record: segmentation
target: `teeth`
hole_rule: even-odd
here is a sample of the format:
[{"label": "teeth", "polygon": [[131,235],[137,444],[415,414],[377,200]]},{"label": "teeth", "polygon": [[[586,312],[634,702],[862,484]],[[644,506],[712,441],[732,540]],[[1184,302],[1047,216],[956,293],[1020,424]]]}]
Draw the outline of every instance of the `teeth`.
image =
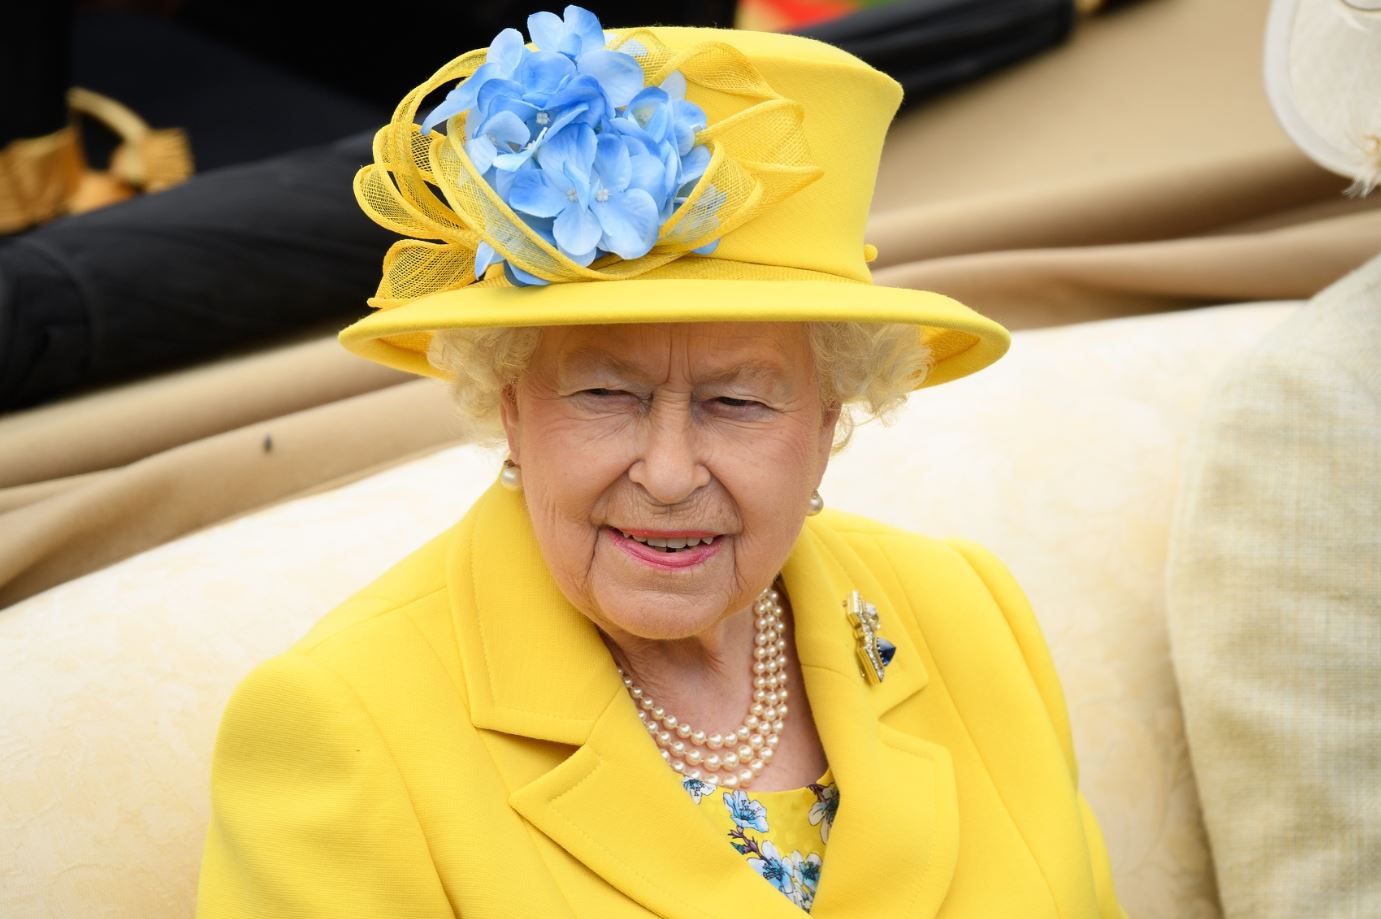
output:
[{"label": "teeth", "polygon": [[643,538],[619,531],[629,538],[649,546],[669,550],[679,550],[685,548],[694,547],[702,544],[711,545],[716,537],[700,537],[664,539],[658,538]]}]

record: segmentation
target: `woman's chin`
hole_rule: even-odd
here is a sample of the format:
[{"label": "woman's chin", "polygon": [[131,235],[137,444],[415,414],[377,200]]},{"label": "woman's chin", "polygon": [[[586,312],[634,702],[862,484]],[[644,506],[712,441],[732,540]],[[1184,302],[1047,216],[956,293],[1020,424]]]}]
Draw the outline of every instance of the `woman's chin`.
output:
[{"label": "woman's chin", "polygon": [[598,609],[598,618],[607,627],[644,640],[674,640],[687,638],[704,633],[725,617],[727,604],[730,600],[725,590],[707,581],[699,583],[661,584],[650,583],[641,578],[631,579],[616,572],[595,577],[591,592]]},{"label": "woman's chin", "polygon": [[609,625],[623,633],[645,640],[668,641],[690,638],[705,633],[725,617],[725,610],[721,600],[671,593],[659,595],[646,592],[629,592],[622,590],[597,592],[601,616]]}]

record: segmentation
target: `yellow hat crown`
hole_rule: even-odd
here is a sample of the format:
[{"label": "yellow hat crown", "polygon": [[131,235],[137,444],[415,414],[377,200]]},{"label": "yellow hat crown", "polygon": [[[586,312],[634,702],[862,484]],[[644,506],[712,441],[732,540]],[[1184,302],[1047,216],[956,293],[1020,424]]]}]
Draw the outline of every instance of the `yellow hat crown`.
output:
[{"label": "yellow hat crown", "polygon": [[[710,162],[686,199],[659,229],[657,242],[645,256],[625,261],[611,254],[586,267],[574,261],[529,226],[479,172],[465,151],[464,115],[447,119],[447,132],[426,132],[415,122],[419,107],[431,92],[455,80],[470,78],[486,61],[485,49],[455,58],[403,98],[391,122],[375,133],[374,162],[358,171],[353,187],[359,205],[376,222],[406,237],[390,247],[372,306],[387,308],[427,295],[474,284],[475,252],[484,243],[527,272],[549,283],[637,278],[681,258],[711,258],[744,266],[780,266],[867,282],[862,234],[885,129],[900,102],[900,88],[894,81],[839,49],[802,37],[721,29],[673,27],[610,31],[610,48],[631,53],[643,69],[645,86],[658,86],[676,72],[685,77],[687,98],[705,110],[708,124],[694,139],[710,148]],[[742,269],[705,265],[691,271],[700,276],[739,276]],[[721,243],[710,256],[687,255],[714,240]],[[496,276],[480,283],[504,283]]]},{"label": "yellow hat crown", "polygon": [[[428,94],[474,75],[487,63],[487,48],[460,55],[406,95],[374,139],[374,162],[358,170],[353,186],[358,203],[373,220],[403,236],[385,254],[382,279],[369,303],[375,310],[338,333],[344,347],[371,360],[426,376],[444,376],[426,357],[434,333],[442,328],[660,322],[848,321],[913,323],[936,362],[919,386],[935,385],[984,368],[1005,353],[1011,340],[1005,328],[941,293],[875,285],[867,264],[877,253],[863,241],[884,140],[903,92],[897,81],[841,49],[801,36],[725,29],[657,26],[593,32],[592,42],[633,54],[646,86],[659,86],[674,72],[685,79],[684,99],[703,110],[706,122],[693,139],[710,150],[709,162],[691,187],[678,189],[675,210],[658,225],[655,242],[638,257],[599,256],[582,264],[525,221],[483,177],[466,151],[464,110],[444,111],[446,131],[425,132],[415,117]],[[511,264],[537,280],[537,286],[514,286],[506,275]],[[503,257],[476,279],[476,252]]]}]

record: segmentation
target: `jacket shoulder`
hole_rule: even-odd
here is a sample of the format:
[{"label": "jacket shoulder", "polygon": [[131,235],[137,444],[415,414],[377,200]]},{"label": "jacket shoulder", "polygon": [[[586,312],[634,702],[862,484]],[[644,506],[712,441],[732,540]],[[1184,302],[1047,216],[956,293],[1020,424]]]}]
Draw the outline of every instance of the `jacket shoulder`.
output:
[{"label": "jacket shoulder", "polygon": [[827,509],[810,521],[815,534],[831,547],[837,561],[848,559],[866,569],[875,577],[883,578],[903,595],[915,598],[917,602],[906,604],[915,616],[932,605],[923,598],[941,596],[991,599],[1010,621],[1013,608],[1024,604],[1025,599],[1012,576],[993,554],[978,543],[962,538],[926,534],[846,511]]},{"label": "jacket shoulder", "polygon": [[929,535],[887,523],[859,514],[828,508],[815,518],[817,533],[824,532],[840,538],[855,551],[867,557],[870,547],[882,551],[895,562],[906,562],[906,552],[921,552],[909,561],[928,561],[926,566],[901,564],[902,573],[917,576],[934,574],[935,565],[943,565],[979,575],[985,587],[1001,602],[1021,592],[1011,574],[992,552],[979,543],[961,537]]},{"label": "jacket shoulder", "polygon": [[891,525],[863,515],[834,508],[826,508],[807,522],[815,526],[824,527],[837,533],[892,534],[918,535],[902,528]]},{"label": "jacket shoulder", "polygon": [[960,624],[976,639],[974,610],[986,609],[995,616],[1007,641],[1014,644],[1027,668],[1058,739],[1072,776],[1077,780],[1077,764],[1074,755],[1067,705],[1049,647],[1030,601],[1009,568],[990,549],[975,541],[961,537],[925,535],[850,512],[828,509],[815,517],[816,532],[837,538],[877,576],[885,572],[894,584],[918,631],[934,635],[956,620],[953,611],[959,607],[968,611]]}]

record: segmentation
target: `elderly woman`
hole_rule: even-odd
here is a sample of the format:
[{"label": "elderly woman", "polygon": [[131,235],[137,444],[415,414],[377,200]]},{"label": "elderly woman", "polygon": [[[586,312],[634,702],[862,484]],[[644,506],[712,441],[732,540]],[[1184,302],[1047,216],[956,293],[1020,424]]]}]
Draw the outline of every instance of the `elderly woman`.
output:
[{"label": "elderly woman", "polygon": [[[606,34],[584,9],[530,17],[531,48],[514,29],[449,64],[404,99],[355,182],[358,201],[373,218],[405,235],[387,255],[374,313],[340,333],[343,344],[367,358],[447,380],[475,437],[507,442],[503,471],[463,518],[327,615],[296,646],[253,670],[228,703],[217,741],[199,917],[790,916],[1121,917],[1099,828],[1080,792],[1062,692],[1035,618],[1009,572],[977,544],[926,538],[824,506],[816,487],[855,422],[998,359],[1009,344],[1003,328],[940,294],[872,286],[863,232],[883,135],[900,102],[900,86],[850,55],[818,42],[784,35],[663,27]],[[461,80],[420,125],[413,120],[427,93]]]}]

